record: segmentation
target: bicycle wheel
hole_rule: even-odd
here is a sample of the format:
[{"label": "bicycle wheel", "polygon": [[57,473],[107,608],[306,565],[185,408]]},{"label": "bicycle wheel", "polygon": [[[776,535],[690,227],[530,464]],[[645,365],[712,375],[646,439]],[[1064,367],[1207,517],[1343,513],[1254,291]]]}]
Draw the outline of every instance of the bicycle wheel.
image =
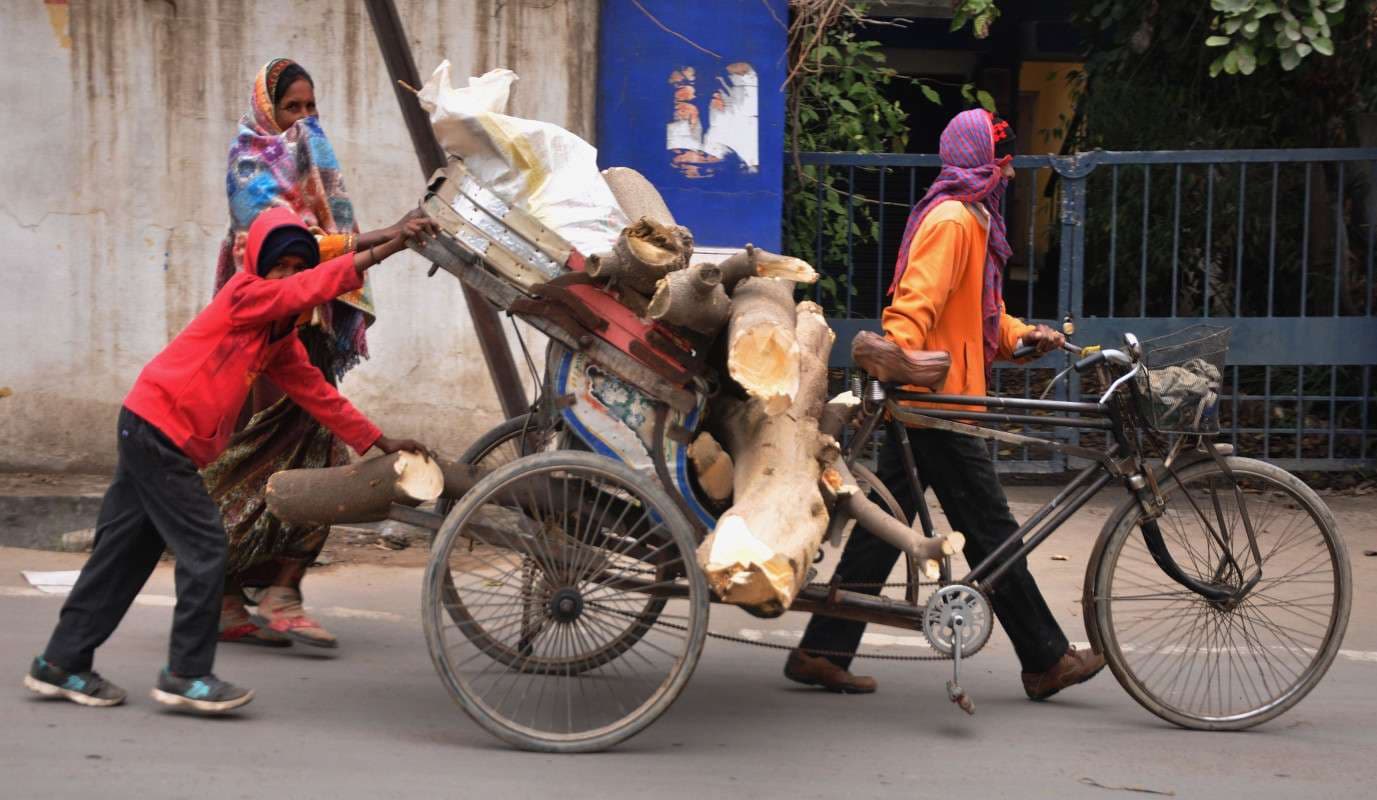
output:
[{"label": "bicycle wheel", "polygon": [[[1255,531],[1260,559],[1251,550],[1233,480],[1212,461],[1201,462],[1162,477],[1166,508],[1157,524],[1171,557],[1187,575],[1199,581],[1237,589],[1260,566],[1261,578],[1238,604],[1212,602],[1169,578],[1155,562],[1139,530],[1139,510],[1131,500],[1106,525],[1087,573],[1085,616],[1115,676],[1134,699],[1157,716],[1183,727],[1207,730],[1239,730],[1265,722],[1293,707],[1317,684],[1335,658],[1347,624],[1351,601],[1351,574],[1346,550],[1329,509],[1303,481],[1277,467],[1251,458],[1225,458],[1244,499],[1243,506]],[[1225,552],[1232,554],[1237,569],[1230,568]]]},{"label": "bicycle wheel", "polygon": [[[700,655],[707,628],[708,587],[696,565],[693,529],[658,485],[616,461],[590,453],[561,451],[538,454],[510,463],[484,478],[450,511],[432,551],[423,603],[425,630],[432,659],[449,693],[475,721],[502,740],[524,749],[558,752],[600,751],[633,736],[661,714],[682,691]],[[647,599],[657,603],[653,618],[646,617]],[[462,614],[448,607],[456,599],[462,603]]]},{"label": "bicycle wheel", "polygon": [[[655,621],[666,602],[664,598],[646,596],[640,612],[626,619],[623,630],[608,642],[599,643],[577,658],[571,653],[554,662],[531,653],[519,652],[506,647],[500,639],[487,635],[481,621],[471,614],[454,586],[453,576],[445,576],[445,606],[459,629],[473,638],[475,644],[486,649],[490,657],[531,672],[553,671],[576,672],[599,665],[618,656],[636,642]],[[556,448],[561,432],[561,419],[543,421],[533,413],[507,420],[485,434],[461,456],[459,461],[492,470],[525,456]],[[531,581],[541,572],[531,557],[524,557],[522,568]],[[444,499],[437,504],[437,512],[448,515],[455,501]]]}]

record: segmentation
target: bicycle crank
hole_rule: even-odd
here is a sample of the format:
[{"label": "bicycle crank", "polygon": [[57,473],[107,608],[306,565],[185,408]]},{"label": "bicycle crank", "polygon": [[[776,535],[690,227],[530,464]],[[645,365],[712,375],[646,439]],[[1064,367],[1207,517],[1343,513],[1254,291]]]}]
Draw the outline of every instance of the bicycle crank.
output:
[{"label": "bicycle crank", "polygon": [[960,670],[963,657],[974,655],[985,645],[991,635],[993,620],[991,610],[987,600],[979,589],[964,584],[954,583],[941,588],[933,593],[926,604],[923,621],[923,632],[935,651],[953,657],[953,677],[947,684],[948,698],[968,714],[974,714],[974,701],[960,685]]}]

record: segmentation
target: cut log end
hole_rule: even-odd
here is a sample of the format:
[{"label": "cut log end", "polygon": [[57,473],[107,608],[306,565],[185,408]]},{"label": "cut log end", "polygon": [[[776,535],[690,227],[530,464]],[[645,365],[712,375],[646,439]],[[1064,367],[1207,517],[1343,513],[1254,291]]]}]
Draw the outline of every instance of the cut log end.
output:
[{"label": "cut log end", "polygon": [[288,470],[276,473],[269,478],[265,493],[268,510],[282,521],[292,524],[328,524],[379,521],[386,518],[393,503],[415,506],[436,499],[445,491],[446,477],[439,465],[424,455],[401,451],[393,454],[333,468]]},{"label": "cut log end", "polygon": [[766,326],[760,326],[743,333],[732,342],[728,362],[730,375],[750,394],[763,400],[768,414],[773,416],[786,410],[798,392],[799,384],[799,350],[792,331]]},{"label": "cut log end", "polygon": [[688,449],[688,457],[693,465],[699,485],[711,500],[723,503],[733,495],[733,460],[722,448],[715,438],[709,432],[702,432],[691,444]]}]

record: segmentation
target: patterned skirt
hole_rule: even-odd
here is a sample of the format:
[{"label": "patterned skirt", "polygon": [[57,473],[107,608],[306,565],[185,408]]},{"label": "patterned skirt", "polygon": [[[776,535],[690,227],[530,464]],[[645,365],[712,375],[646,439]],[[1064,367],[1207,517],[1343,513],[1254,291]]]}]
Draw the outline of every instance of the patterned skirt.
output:
[{"label": "patterned skirt", "polygon": [[[226,587],[282,585],[297,587],[307,567],[314,561],[329,535],[329,526],[304,526],[284,524],[266,510],[265,491],[269,477],[280,470],[337,466],[350,462],[347,447],[291,399],[284,397],[252,417],[244,429],[235,434],[225,452],[202,472],[208,491],[219,505],[230,543]],[[298,331],[315,366],[330,364],[331,339],[327,334],[314,326]],[[328,370],[322,370],[329,381],[334,382]]]}]

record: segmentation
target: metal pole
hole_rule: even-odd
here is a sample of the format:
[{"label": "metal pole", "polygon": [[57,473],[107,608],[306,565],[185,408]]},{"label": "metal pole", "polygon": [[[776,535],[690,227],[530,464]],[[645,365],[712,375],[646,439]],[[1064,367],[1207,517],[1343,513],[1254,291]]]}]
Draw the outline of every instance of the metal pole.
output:
[{"label": "metal pole", "polygon": [[[446,157],[429,123],[428,117],[413,94],[397,82],[403,81],[412,86],[419,86],[421,81],[394,2],[390,0],[364,0],[407,128],[425,180],[445,166]],[[464,285],[462,289],[487,367],[505,416],[511,418],[526,413],[529,405],[496,308]]]}]

